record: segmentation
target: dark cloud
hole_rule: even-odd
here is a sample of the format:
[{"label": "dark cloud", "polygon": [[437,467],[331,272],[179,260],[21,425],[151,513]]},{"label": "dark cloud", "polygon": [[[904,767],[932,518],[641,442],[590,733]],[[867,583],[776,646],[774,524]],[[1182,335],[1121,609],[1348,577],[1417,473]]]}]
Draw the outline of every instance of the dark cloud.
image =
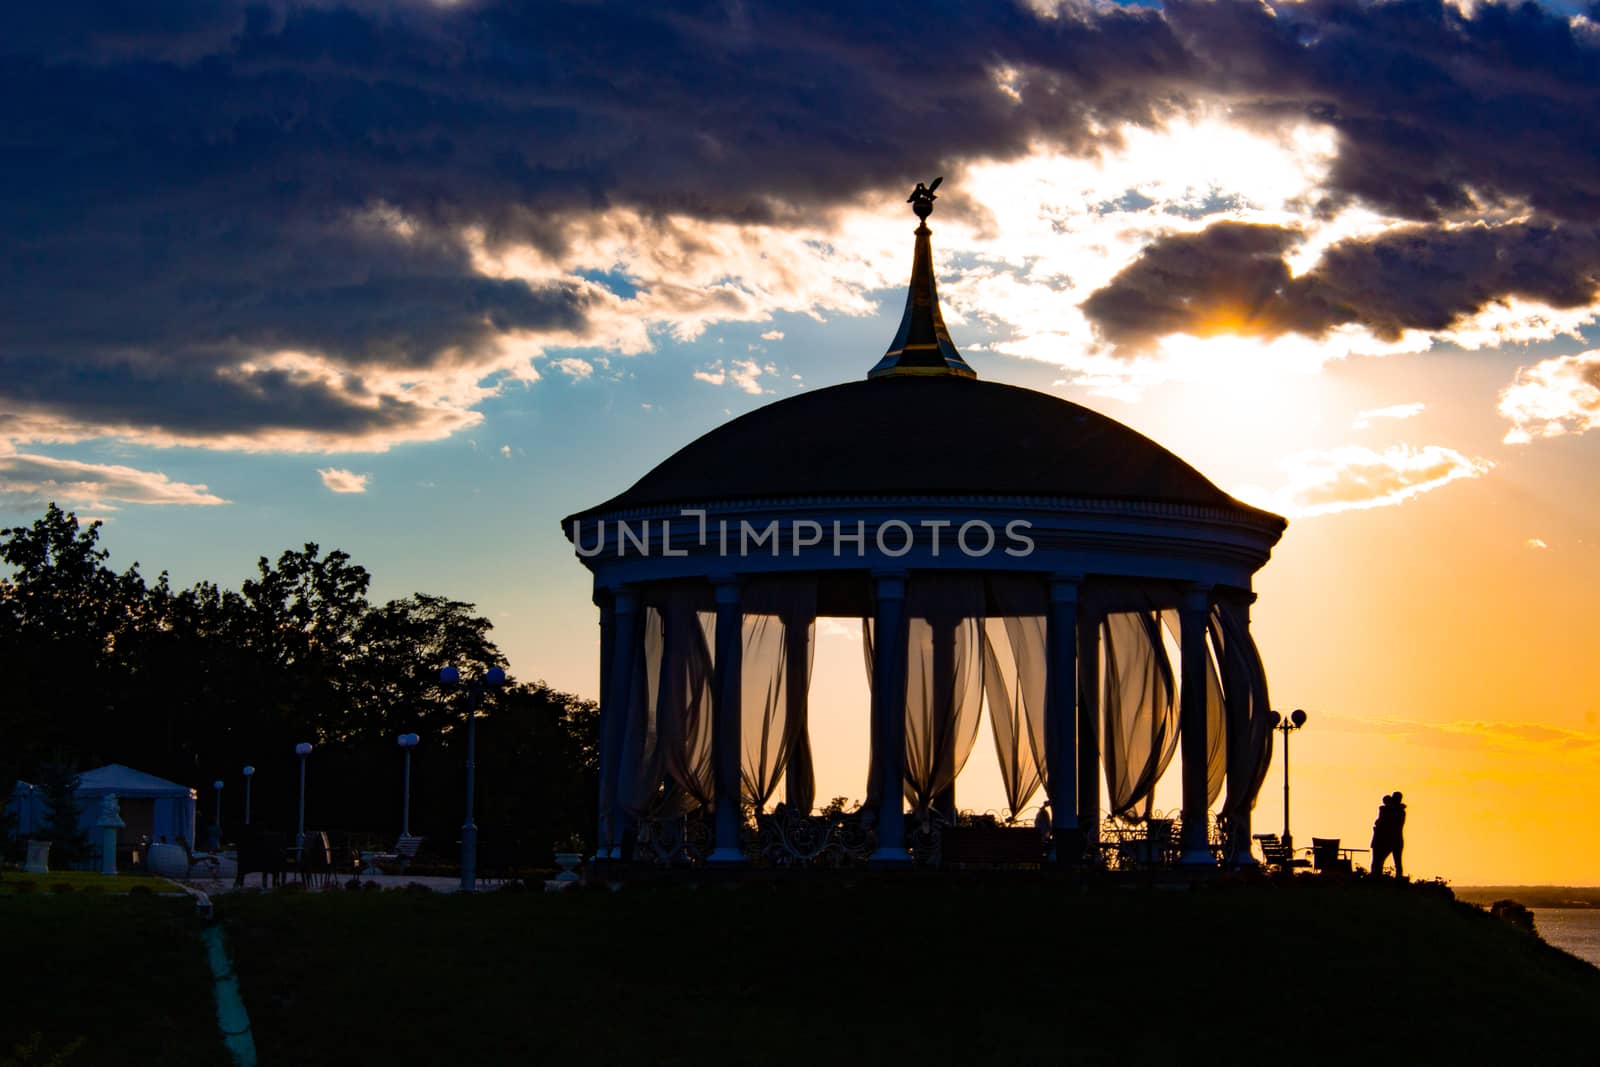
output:
[{"label": "dark cloud", "polygon": [[1103,337],[1119,347],[1139,350],[1165,334],[1278,336],[1290,332],[1319,337],[1338,325],[1356,324],[1389,341],[1408,329],[1439,333],[1495,302],[1516,298],[1563,309],[1586,306],[1600,300],[1600,229],[1555,223],[1518,222],[1499,225],[1415,225],[1396,228],[1373,238],[1335,243],[1306,273],[1293,278],[1284,257],[1301,240],[1298,231],[1286,227],[1223,222],[1197,232],[1159,238],[1081,306]]},{"label": "dark cloud", "polygon": [[[1590,217],[1600,205],[1596,40],[1543,8],[1480,6],[1472,19],[1441,3],[1310,0],[1273,10],[1246,0],[1172,3],[1162,10],[1068,5],[1054,18],[1008,4],[599,4],[367,2],[195,3],[153,5],[28,4],[8,13],[0,60],[0,405],[68,420],[201,438],[289,432],[390,436],[439,412],[404,397],[366,395],[383,370],[425,375],[473,366],[508,330],[582,332],[595,311],[593,289],[482,279],[457,239],[463,226],[557,250],[571,220],[608,207],[780,224],[974,160],[1014,157],[1041,143],[1092,153],[1121,122],[1155,125],[1204,101],[1222,100],[1250,122],[1320,121],[1339,132],[1326,206],[1353,200],[1433,223],[1495,203],[1527,204],[1540,225]],[[1296,324],[1343,291],[1277,309],[1282,279],[1270,235],[1239,233],[1185,253],[1214,255],[1245,272],[1218,292]],[[239,368],[254,355],[280,349],[304,350],[334,367],[334,376]],[[414,228],[404,237],[361,220],[379,204],[401,213]],[[1101,300],[1106,324],[1120,320],[1117,292]],[[1021,102],[996,87],[1001,68]]]}]

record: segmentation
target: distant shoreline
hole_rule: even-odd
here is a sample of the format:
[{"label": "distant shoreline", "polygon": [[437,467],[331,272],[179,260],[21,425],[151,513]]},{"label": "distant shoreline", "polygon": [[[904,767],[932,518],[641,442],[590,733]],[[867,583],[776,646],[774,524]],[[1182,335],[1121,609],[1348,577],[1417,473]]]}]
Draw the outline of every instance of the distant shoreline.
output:
[{"label": "distant shoreline", "polygon": [[1496,885],[1492,886],[1453,886],[1452,890],[1458,899],[1477,904],[1491,904],[1497,900],[1512,899],[1530,908],[1568,908],[1575,909],[1600,908],[1600,886]]}]

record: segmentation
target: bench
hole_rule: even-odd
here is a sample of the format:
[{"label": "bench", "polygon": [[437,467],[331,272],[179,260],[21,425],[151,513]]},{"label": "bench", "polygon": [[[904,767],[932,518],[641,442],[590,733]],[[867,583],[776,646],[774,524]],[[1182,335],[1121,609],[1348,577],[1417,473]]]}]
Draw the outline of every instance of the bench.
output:
[{"label": "bench", "polygon": [[360,872],[369,876],[380,873],[380,865],[397,864],[403,874],[410,862],[414,861],[423,839],[420,835],[403,835],[398,838],[394,852],[360,852],[359,857]]},{"label": "bench", "polygon": [[1267,865],[1288,872],[1295,868],[1302,868],[1311,866],[1310,860],[1295,858],[1291,849],[1274,834],[1257,834],[1253,836],[1259,845]]},{"label": "bench", "polygon": [[1030,827],[984,826],[957,826],[942,828],[940,847],[941,864],[947,868],[1041,866],[1045,857],[1044,843],[1038,830]]}]

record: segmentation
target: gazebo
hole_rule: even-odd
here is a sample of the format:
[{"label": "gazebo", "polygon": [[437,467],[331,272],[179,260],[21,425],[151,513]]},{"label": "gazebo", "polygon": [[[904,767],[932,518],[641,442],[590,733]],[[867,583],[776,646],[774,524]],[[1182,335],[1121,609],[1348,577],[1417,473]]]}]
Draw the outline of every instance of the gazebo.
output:
[{"label": "gazebo", "polygon": [[953,344],[939,309],[927,222],[936,195],[920,184],[910,200],[919,220],[906,311],[891,346],[863,380],[805,392],[736,418],[680,449],[621,494],[563,520],[564,531],[593,576],[601,629],[601,728],[597,858],[612,859],[688,816],[707,828],[707,862],[747,862],[746,810],[769,811],[781,785],[787,812],[810,814],[814,787],[806,719],[817,618],[861,618],[871,695],[869,782],[857,830],[873,863],[911,862],[911,828],[954,821],[956,780],[975,746],[985,706],[1009,807],[1015,816],[1041,788],[1047,798],[1050,858],[1068,865],[1096,857],[1103,818],[1149,818],[1156,784],[1176,758],[1182,773],[1179,863],[1250,863],[1250,816],[1270,758],[1272,729],[1265,674],[1250,633],[1251,580],[1287,527],[1283,518],[1238,502],[1156,442],[1093,410],[1044,393],[980,380]]}]

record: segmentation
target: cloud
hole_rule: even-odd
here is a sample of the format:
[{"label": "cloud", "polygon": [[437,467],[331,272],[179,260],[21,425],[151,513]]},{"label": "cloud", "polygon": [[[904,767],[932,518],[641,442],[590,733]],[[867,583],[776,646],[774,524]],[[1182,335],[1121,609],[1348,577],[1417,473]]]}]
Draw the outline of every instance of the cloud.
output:
[{"label": "cloud", "polygon": [[770,363],[763,365],[753,360],[733,360],[726,362],[718,360],[704,368],[693,372],[693,379],[717,386],[730,384],[749,394],[760,395],[768,391],[761,383],[762,376],[779,374],[776,365]]},{"label": "cloud", "polygon": [[[960,175],[1041,153],[1093,162],[1209,112],[1267,139],[1311,129],[1309,184],[1246,249],[1196,248],[1237,274],[1211,284],[1176,265],[1182,285],[1225,306],[1182,311],[1134,276],[1101,300],[1095,324],[1120,345],[1151,340],[1128,309],[1149,308],[1167,328],[1219,333],[1232,313],[1262,336],[1359,324],[1383,339],[1399,331],[1464,329],[1508,300],[1573,310],[1594,298],[1582,281],[1600,201],[1592,106],[1600,81],[1593,24],[1529,5],[1174,0],[1161,9],[1114,5],[962,5],[929,17],[915,5],[573,6],[545,17],[509,0],[459,4],[222,3],[149,7],[110,23],[72,5],[22,5],[0,41],[0,229],[7,237],[0,324],[0,436],[57,442],[98,436],[233,449],[372,451],[453,434],[479,423],[478,406],[508,379],[533,379],[530,360],[565,346],[647,351],[653,329],[691,338],[716,321],[762,322],[776,311],[866,310],[885,277],[878,233],[852,229],[855,211],[940,170],[953,174],[942,217],[980,234],[1004,214],[963,195]],[[1132,185],[1085,209],[1071,204],[1046,221],[1070,234],[1099,214],[1141,218],[1100,257],[1120,269],[1154,224],[1265,211],[1253,190],[1196,187],[1146,213]],[[1315,285],[1279,268],[1356,209],[1420,223],[1412,242],[1346,240],[1327,249]],[[920,19],[936,34],[941,63],[936,89],[926,80],[927,35],[904,32]],[[1068,305],[1048,332],[1083,340],[1083,316]],[[1038,275],[1013,290],[1080,288],[1079,277]],[[1461,235],[1461,222],[1482,217],[1491,233]]]},{"label": "cloud", "polygon": [[1392,736],[1433,749],[1471,749],[1486,748],[1504,751],[1587,754],[1600,747],[1600,734],[1537,723],[1510,721],[1461,720],[1441,722],[1426,722],[1396,718],[1348,716],[1332,714],[1322,718],[1323,728],[1354,734]]},{"label": "cloud", "polygon": [[229,502],[210,492],[205,485],[173,481],[165,474],[122,465],[98,464],[16,452],[0,442],[0,507],[18,511],[36,511],[52,501],[70,508],[110,511],[120,504],[215,506]]},{"label": "cloud", "polygon": [[761,339],[767,341],[778,341],[784,338],[784,332],[780,330],[772,330],[764,332],[760,336]]},{"label": "cloud", "polygon": [[512,448],[507,444],[500,447],[499,451],[503,458],[509,460],[512,456]]},{"label": "cloud", "polygon": [[1511,384],[1499,393],[1498,412],[1513,424],[1504,439],[1506,443],[1517,444],[1540,438],[1582,433],[1600,426],[1600,350],[1591,350],[1580,354],[1546,359],[1530,367],[1519,368]]},{"label": "cloud", "polygon": [[573,357],[566,357],[551,360],[549,364],[573,380],[584,380],[592,377],[594,370],[593,365],[585,360]]},{"label": "cloud", "polygon": [[1415,417],[1425,410],[1426,404],[1421,401],[1359,411],[1352,423],[1352,429],[1368,428],[1373,420],[1384,419],[1404,420]]},{"label": "cloud", "polygon": [[1452,340],[1455,328],[1482,324],[1473,320],[1491,306],[1517,300],[1559,310],[1590,307],[1600,289],[1600,229],[1521,221],[1499,224],[1397,226],[1375,236],[1340,241],[1328,247],[1306,273],[1292,274],[1288,257],[1306,235],[1297,227],[1222,221],[1195,232],[1171,233],[1150,243],[1104,287],[1090,295],[1081,307],[1104,339],[1118,347],[1141,351],[1170,334],[1255,336],[1270,339],[1293,333],[1321,339],[1338,327],[1359,326],[1381,341],[1398,341],[1411,330]]},{"label": "cloud", "polygon": [[319,469],[318,473],[325,487],[336,494],[358,494],[365,493],[370,479],[370,474],[359,474],[349,470],[331,467]]},{"label": "cloud", "polygon": [[1286,485],[1272,492],[1246,487],[1240,495],[1285,515],[1303,517],[1395,505],[1458,480],[1478,477],[1492,468],[1490,461],[1469,457],[1440,445],[1413,446],[1400,444],[1378,451],[1360,446],[1346,446],[1320,451],[1303,452],[1287,458],[1282,464],[1288,475]]},{"label": "cloud", "polygon": [[1526,546],[1531,549],[1538,550],[1546,550],[1549,546],[1543,539],[1535,537],[1527,539]]}]

